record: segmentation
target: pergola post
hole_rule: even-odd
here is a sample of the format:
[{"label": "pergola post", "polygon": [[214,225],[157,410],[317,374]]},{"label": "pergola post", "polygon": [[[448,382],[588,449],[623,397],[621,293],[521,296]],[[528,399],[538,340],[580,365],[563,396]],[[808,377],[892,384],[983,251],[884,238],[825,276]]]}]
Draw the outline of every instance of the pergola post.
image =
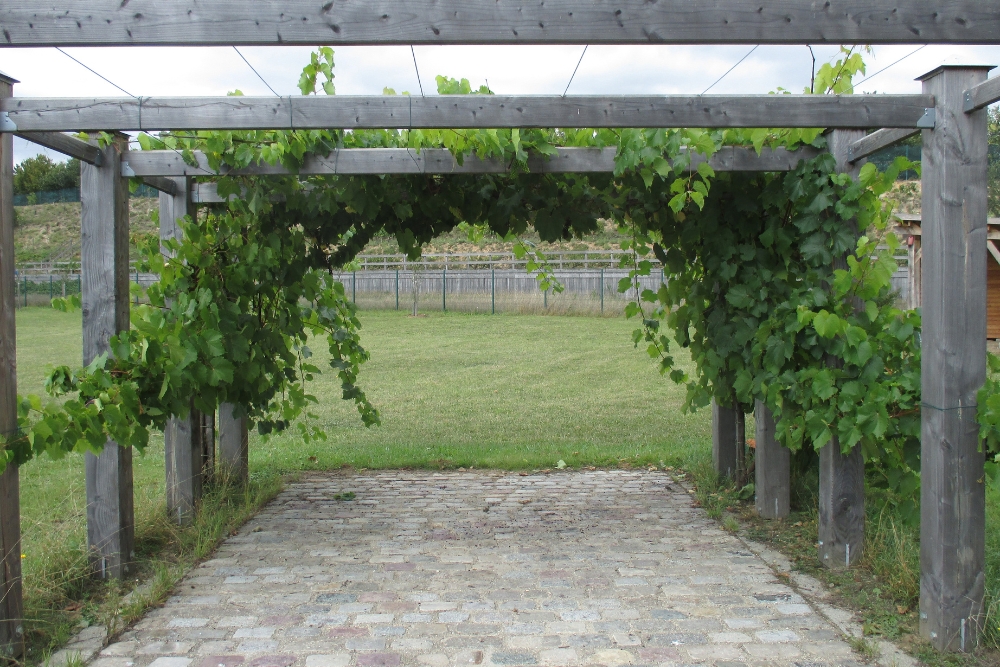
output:
[{"label": "pergola post", "polygon": [[790,451],[777,441],[775,423],[771,410],[761,401],[757,399],[755,407],[756,436],[755,459],[755,509],[761,517],[769,519],[780,519],[788,516],[790,509]]},{"label": "pergola post", "polygon": [[[832,569],[846,568],[858,561],[863,551],[865,526],[864,459],[860,444],[854,446],[848,454],[843,454],[838,436],[834,436],[832,440],[820,450],[818,547],[820,562]],[[849,163],[849,149],[852,144],[865,136],[864,130],[834,130],[828,136],[829,151],[836,157],[838,170],[857,179],[863,162]],[[834,261],[834,269],[847,269],[846,257],[837,257]],[[852,231],[856,236],[858,232],[855,223]],[[831,365],[838,365],[838,360],[830,360]]]},{"label": "pergola post", "polygon": [[[113,142],[101,150],[103,166],[99,167],[84,163],[81,168],[81,278],[83,323],[83,363],[87,366],[95,357],[109,352],[109,338],[129,328],[129,291],[128,182],[121,174],[122,157],[128,147],[126,135],[116,135]],[[129,572],[128,563],[134,555],[134,536],[132,451],[109,440],[100,455],[87,453],[85,459],[88,532],[88,543],[93,570],[102,578],[121,578]]]},{"label": "pergola post", "polygon": [[[166,489],[166,504],[168,516],[178,524],[185,525],[193,521],[197,504],[203,493],[203,479],[202,416],[192,405],[187,417],[181,418],[174,416],[169,419],[164,434]],[[177,185],[174,194],[159,193],[159,208],[161,252],[169,254],[162,241],[181,238],[182,234],[176,220],[196,215],[196,210],[190,196],[191,178],[180,177],[171,179]]]},{"label": "pergola post", "polygon": [[[13,135],[5,132],[0,137],[0,434],[9,437],[17,435],[16,339],[14,285],[15,281],[13,186]],[[19,503],[19,468],[11,463],[0,476],[0,597],[0,654],[8,659],[23,655],[22,596]],[[0,98],[12,97],[15,80],[0,73]]]},{"label": "pergola post", "polygon": [[218,411],[219,444],[219,464],[220,472],[230,480],[236,483],[241,483],[247,479],[249,470],[248,457],[248,420],[244,412],[239,406],[228,403],[222,403]]},{"label": "pergola post", "polygon": [[739,460],[738,453],[737,426],[738,422],[736,411],[733,406],[721,406],[713,399],[711,404],[712,410],[712,444],[713,466],[716,473],[720,478],[735,479],[737,475]]},{"label": "pergola post", "polygon": [[985,525],[984,453],[977,423],[977,393],[986,379],[987,109],[963,112],[964,91],[986,80],[989,67],[944,66],[921,77],[924,92],[934,96],[936,104],[936,128],[923,131],[922,188],[923,286],[921,476],[921,564],[920,631],[938,650],[966,650],[976,646],[982,617],[984,591]]}]

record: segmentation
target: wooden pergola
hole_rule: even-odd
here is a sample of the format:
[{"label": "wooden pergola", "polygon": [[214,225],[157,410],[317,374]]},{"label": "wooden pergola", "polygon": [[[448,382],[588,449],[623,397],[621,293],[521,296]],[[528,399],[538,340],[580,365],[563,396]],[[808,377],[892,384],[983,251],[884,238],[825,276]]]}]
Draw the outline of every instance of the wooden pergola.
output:
[{"label": "wooden pergola", "polygon": [[[938,649],[963,650],[975,645],[983,613],[985,508],[984,459],[976,421],[976,393],[985,380],[987,105],[1000,99],[999,79],[987,80],[988,66],[947,66],[925,74],[920,95],[794,96],[398,96],[145,98],[14,98],[13,79],[3,77],[0,89],[0,433],[16,434],[12,144],[13,133],[81,159],[83,336],[85,364],[108,349],[108,338],[129,326],[127,178],[138,176],[161,191],[161,237],[178,234],[176,220],[194,211],[195,204],[221,201],[210,183],[195,184],[192,178],[214,176],[202,155],[192,168],[170,151],[130,152],[124,137],[103,149],[62,134],[67,131],[354,128],[708,127],[829,127],[829,146],[843,172],[856,173],[866,156],[921,131],[923,136],[923,241],[921,631]],[[240,0],[62,0],[56,4],[8,3],[0,8],[0,43],[4,46],[512,44],[1000,44],[1000,0],[830,0],[819,4],[810,0],[658,0],[549,0],[526,5],[507,0],[412,0],[247,2]],[[131,451],[111,443],[100,456],[86,455],[88,535],[95,572],[104,577],[123,577],[133,552]],[[820,559],[830,567],[848,567],[860,557],[864,541],[864,469],[860,448],[844,456],[836,440],[820,451]],[[301,174],[504,173],[504,164],[469,157],[461,167],[443,150],[351,149],[309,159]],[[195,413],[186,421],[174,419],[166,431],[168,510],[182,522],[190,520],[199,498],[209,419]],[[10,465],[0,479],[0,536],[3,558],[0,642],[16,653],[21,637],[18,469]],[[789,511],[789,452],[775,441],[772,417],[758,403],[757,508],[763,517],[782,518]],[[731,147],[710,158],[717,171],[788,171],[814,150],[755,152]],[[564,148],[553,158],[532,157],[530,169],[541,172],[611,172],[614,150]],[[220,458],[242,475],[246,470],[246,421],[237,405],[220,407]],[[732,409],[713,407],[713,454],[720,475],[735,470],[737,416]],[[239,173],[282,174],[283,169],[262,164]]]}]

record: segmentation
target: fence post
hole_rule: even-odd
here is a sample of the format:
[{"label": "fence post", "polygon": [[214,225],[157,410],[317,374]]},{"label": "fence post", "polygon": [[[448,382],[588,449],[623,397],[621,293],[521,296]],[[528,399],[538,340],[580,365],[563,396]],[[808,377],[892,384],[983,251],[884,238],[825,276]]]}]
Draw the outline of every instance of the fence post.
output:
[{"label": "fence post", "polygon": [[[193,521],[196,506],[203,493],[202,456],[200,438],[200,416],[191,404],[189,415],[183,419],[177,416],[171,416],[164,430],[166,494],[167,515],[180,525],[186,525]],[[186,216],[195,216],[197,211],[189,196],[191,180],[187,178],[173,178],[177,190],[173,196],[162,192],[159,196],[159,209],[161,252],[168,255],[164,242],[170,239],[182,239],[182,233],[176,221]]]},{"label": "fence post", "polygon": [[23,297],[24,301],[23,302],[24,307],[26,308],[28,304],[28,282],[26,274],[23,279]]},{"label": "fence post", "polygon": [[356,303],[356,271],[352,271],[352,301],[355,305]]},{"label": "fence post", "polygon": [[442,274],[442,306],[443,312],[447,312],[446,303],[446,282],[447,268],[444,268]]},{"label": "fence post", "polygon": [[987,233],[987,109],[963,113],[964,91],[987,80],[988,67],[943,66],[921,77],[924,94],[934,96],[937,122],[933,130],[924,130],[922,162],[923,304],[921,447],[921,551],[920,632],[939,650],[966,650],[976,647],[983,617],[985,550],[985,516],[984,453],[977,423],[977,393],[986,378],[986,338],[987,252],[983,252]]},{"label": "fence post", "polygon": [[495,268],[491,268],[491,314],[495,314],[495,287],[496,283],[495,276]]},{"label": "fence post", "polygon": [[738,471],[737,422],[736,409],[732,406],[721,406],[712,398],[712,444],[713,464],[716,474],[721,478],[735,479]]},{"label": "fence post", "polygon": [[399,309],[399,272],[398,267],[395,272],[395,299],[396,301],[395,308],[397,312]]},{"label": "fence post", "polygon": [[548,288],[546,288],[543,292],[543,305],[546,310],[548,306]]},{"label": "fence post", "polygon": [[[13,181],[13,133],[3,133],[0,137],[0,433],[7,436],[17,433],[15,287]],[[4,657],[15,658],[24,654],[22,617],[23,619],[19,501],[19,467],[10,463],[0,477],[0,651]],[[0,74],[0,97],[11,97],[15,80]]]},{"label": "fence post", "polygon": [[[109,337],[130,328],[128,295],[129,269],[128,180],[121,176],[121,161],[128,148],[127,135],[117,134],[113,143],[101,150],[103,162],[101,168],[86,163],[81,166],[81,274],[83,325],[83,362],[86,366],[96,357],[109,351]],[[134,556],[134,536],[132,450],[108,440],[101,454],[96,456],[89,452],[85,455],[88,540],[92,568],[102,578],[122,578],[129,573],[129,562]],[[82,284],[82,275],[87,275],[87,285]]]},{"label": "fence post", "polygon": [[603,315],[604,309],[604,293],[605,289],[604,276],[605,271],[603,267],[600,271],[600,302],[601,312]]},{"label": "fence post", "polygon": [[787,517],[790,509],[790,452],[775,439],[775,423],[771,412],[762,401],[756,401],[755,418],[756,422],[755,475],[756,510],[761,517],[769,519],[777,519]]},{"label": "fence post", "polygon": [[[832,569],[846,568],[858,561],[863,553],[865,521],[864,459],[860,443],[852,448],[848,454],[843,454],[838,436],[834,436],[832,440],[820,450],[818,529],[818,546],[820,562]],[[829,149],[836,159],[839,172],[858,177],[862,163],[852,164],[848,161],[850,144],[864,136],[865,130],[834,130],[828,136]],[[846,257],[834,257],[834,269],[848,269]],[[852,238],[856,238],[859,232],[855,222],[850,222]],[[840,367],[839,359],[829,359],[831,367]],[[863,309],[863,305],[857,302],[855,309]]]},{"label": "fence post", "polygon": [[248,421],[246,415],[239,406],[227,403],[222,403],[219,408],[218,414],[219,442],[219,462],[220,470],[232,480],[241,483],[248,479]]},{"label": "fence post", "polygon": [[50,273],[50,301],[52,300],[54,296],[53,287],[53,277]]}]

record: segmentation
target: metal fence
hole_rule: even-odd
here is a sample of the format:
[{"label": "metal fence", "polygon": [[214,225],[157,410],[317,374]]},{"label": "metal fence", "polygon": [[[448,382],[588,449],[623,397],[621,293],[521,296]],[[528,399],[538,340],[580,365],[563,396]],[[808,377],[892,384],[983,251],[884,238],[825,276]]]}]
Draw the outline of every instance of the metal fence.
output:
[{"label": "metal fence", "polygon": [[[478,312],[483,313],[520,312],[563,314],[620,314],[628,300],[635,297],[634,291],[624,295],[618,291],[619,280],[627,277],[628,270],[617,269],[567,269],[554,271],[555,276],[565,289],[559,294],[552,290],[542,291],[535,277],[521,269],[507,269],[373,270],[335,273],[334,277],[343,283],[348,297],[364,309],[394,309],[415,313],[434,311]],[[655,270],[653,275],[641,279],[641,289],[657,289],[662,283],[662,274]]]},{"label": "metal fence", "polygon": [[[337,272],[333,276],[343,283],[348,297],[364,309],[395,309],[414,313],[435,311],[548,313],[557,314],[620,314],[628,301],[636,297],[634,290],[624,293],[619,292],[619,282],[628,275],[628,270],[618,267],[622,253],[613,251],[582,251],[553,254],[549,259],[555,278],[565,287],[563,292],[541,291],[536,277],[525,270],[525,260],[518,260],[509,253],[446,255],[428,255],[413,263],[400,255],[361,256],[356,263],[358,270]],[[26,263],[17,269],[17,287],[18,305],[45,305],[52,297],[79,294],[81,284],[78,263]],[[891,280],[903,303],[908,301],[909,271],[905,256],[900,256],[900,267]],[[663,271],[654,268],[651,275],[640,279],[640,289],[658,290],[663,281]],[[133,266],[129,280],[144,288],[156,281],[156,274],[138,273]]]}]

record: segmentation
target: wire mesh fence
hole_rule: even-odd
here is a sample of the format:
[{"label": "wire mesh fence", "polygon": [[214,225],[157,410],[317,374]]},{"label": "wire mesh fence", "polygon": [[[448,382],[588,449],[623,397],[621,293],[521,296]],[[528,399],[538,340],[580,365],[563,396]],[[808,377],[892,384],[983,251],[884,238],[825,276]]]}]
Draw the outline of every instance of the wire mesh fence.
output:
[{"label": "wire mesh fence", "polygon": [[[518,269],[452,270],[409,270],[395,269],[335,273],[334,277],[343,283],[348,297],[362,309],[399,310],[416,314],[422,312],[535,313],[568,314],[621,314],[627,301],[636,297],[633,289],[627,295],[618,291],[619,281],[629,273],[625,269],[555,270],[555,276],[565,288],[560,294],[552,290],[542,291],[535,276]],[[655,270],[653,275],[641,278],[641,289],[657,290],[662,282],[662,274]]]}]

